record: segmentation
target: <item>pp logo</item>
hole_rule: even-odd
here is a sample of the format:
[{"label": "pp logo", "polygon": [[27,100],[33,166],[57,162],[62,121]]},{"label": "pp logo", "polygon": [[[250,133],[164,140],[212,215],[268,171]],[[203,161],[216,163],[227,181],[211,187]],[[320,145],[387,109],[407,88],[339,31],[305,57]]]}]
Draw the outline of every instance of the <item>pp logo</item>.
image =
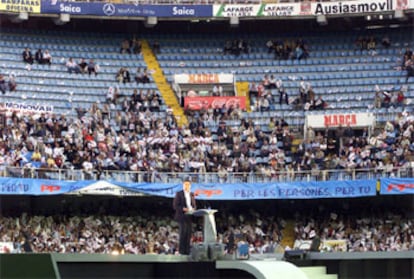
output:
[{"label": "pp logo", "polygon": [[108,3],[103,6],[103,11],[105,15],[109,16],[114,15],[116,10],[114,5],[110,3]]}]

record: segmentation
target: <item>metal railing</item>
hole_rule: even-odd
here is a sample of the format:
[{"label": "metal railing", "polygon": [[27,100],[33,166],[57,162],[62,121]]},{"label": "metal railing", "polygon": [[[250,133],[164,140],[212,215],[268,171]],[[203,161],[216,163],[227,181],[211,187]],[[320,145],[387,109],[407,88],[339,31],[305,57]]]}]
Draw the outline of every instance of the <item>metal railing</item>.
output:
[{"label": "metal railing", "polygon": [[258,183],[281,182],[299,182],[349,180],[378,179],[384,177],[390,177],[409,178],[413,177],[414,171],[414,166],[408,167],[393,168],[392,170],[378,169],[346,169],[324,170],[296,171],[292,172],[283,171],[271,173],[252,172],[236,173],[214,173],[180,172],[166,172],[120,171],[113,170],[95,171],[88,171],[77,169],[60,169],[3,167],[0,171],[0,176],[5,177],[43,179],[65,180],[70,181],[95,180],[110,180],[122,182],[137,183],[145,182],[156,183],[181,183],[184,178],[190,177],[194,183]]}]

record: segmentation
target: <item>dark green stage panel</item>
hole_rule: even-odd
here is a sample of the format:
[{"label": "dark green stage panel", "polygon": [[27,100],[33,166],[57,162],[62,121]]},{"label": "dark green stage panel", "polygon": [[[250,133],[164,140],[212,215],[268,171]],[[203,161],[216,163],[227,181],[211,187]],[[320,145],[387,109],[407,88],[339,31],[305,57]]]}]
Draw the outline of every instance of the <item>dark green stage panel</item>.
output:
[{"label": "dark green stage panel", "polygon": [[0,278],[3,279],[15,278],[24,279],[24,278],[31,279],[54,279],[59,277],[56,273],[52,259],[50,254],[7,254],[1,255],[0,253]]}]

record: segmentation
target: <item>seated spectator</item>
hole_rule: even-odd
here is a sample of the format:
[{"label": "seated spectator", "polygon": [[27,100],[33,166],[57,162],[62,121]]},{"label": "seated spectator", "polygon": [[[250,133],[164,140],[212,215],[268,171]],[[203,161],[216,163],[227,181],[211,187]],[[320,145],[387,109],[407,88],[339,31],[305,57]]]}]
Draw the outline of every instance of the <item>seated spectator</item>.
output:
[{"label": "seated spectator", "polygon": [[258,88],[255,82],[251,82],[250,84],[249,82],[249,97],[250,101],[253,97],[257,97],[258,95]]},{"label": "seated spectator", "polygon": [[140,54],[142,49],[142,46],[140,40],[139,40],[134,37],[132,41],[132,49],[134,54]]},{"label": "seated spectator", "polygon": [[87,66],[88,73],[90,76],[92,72],[93,73],[96,75],[94,76],[98,75],[98,68],[99,68],[97,64],[95,63],[93,59],[90,59],[90,60]]},{"label": "seated spectator", "polygon": [[40,48],[36,51],[35,56],[35,60],[36,60],[38,64],[42,64],[44,63],[43,56],[43,52]]},{"label": "seated spectator", "polygon": [[384,91],[382,92],[383,98],[381,102],[381,107],[388,108],[390,106],[392,94],[390,92]]},{"label": "seated spectator", "polygon": [[399,106],[403,106],[405,103],[405,98],[404,94],[402,90],[399,90],[397,94],[397,105]]},{"label": "seated spectator", "polygon": [[391,42],[389,37],[388,36],[384,36],[386,37],[383,37],[382,42],[381,42],[384,47],[385,48],[389,48],[391,46]]},{"label": "seated spectator", "polygon": [[325,108],[326,107],[326,103],[325,102],[322,98],[322,96],[319,96],[315,102],[314,105],[314,109],[317,110],[321,110]]},{"label": "seated spectator", "polygon": [[288,95],[285,89],[282,88],[282,90],[279,90],[279,103],[281,106],[284,102],[287,106],[289,104]]},{"label": "seated spectator", "polygon": [[223,54],[228,54],[232,52],[232,42],[229,40],[227,40],[224,46],[223,50]]},{"label": "seated spectator", "polygon": [[223,89],[221,85],[214,85],[213,90],[213,96],[222,96],[223,94]]},{"label": "seated spectator", "polygon": [[69,73],[73,73],[73,72],[77,73],[81,73],[81,69],[79,65],[75,62],[74,62],[72,58],[69,58],[69,59],[66,64],[67,69]]},{"label": "seated spectator", "polygon": [[52,61],[52,57],[48,50],[45,50],[45,52],[43,54],[42,64],[48,64],[50,66]]},{"label": "seated spectator", "polygon": [[81,71],[81,73],[85,73],[87,72],[87,68],[88,64],[85,60],[86,59],[82,58],[79,63],[78,65]]},{"label": "seated spectator", "polygon": [[2,94],[5,94],[6,92],[7,87],[5,78],[4,77],[1,73],[0,75],[0,92],[1,90]]},{"label": "seated spectator", "polygon": [[142,68],[137,68],[137,69],[136,73],[135,78],[134,78],[137,83],[143,83],[143,73],[141,69]]},{"label": "seated spectator", "polygon": [[376,48],[376,41],[374,37],[370,37],[368,41],[367,42],[367,50],[375,50]]},{"label": "seated spectator", "polygon": [[407,83],[410,77],[414,77],[414,55],[410,55],[412,56],[410,57],[405,61],[404,65],[407,72],[406,77],[406,83]]},{"label": "seated spectator", "polygon": [[121,44],[120,54],[121,53],[122,54],[129,53],[129,54],[131,53],[130,46],[130,41],[128,39],[124,39]]},{"label": "seated spectator", "polygon": [[126,83],[131,81],[130,78],[130,74],[128,70],[129,69],[124,68],[120,68],[120,69],[117,74],[117,76],[116,78],[118,82],[122,83]]},{"label": "seated spectator", "polygon": [[25,48],[25,49],[22,54],[23,60],[25,62],[31,64],[33,64],[34,59],[33,58],[32,54],[29,48]]},{"label": "seated spectator", "polygon": [[9,77],[8,83],[8,87],[10,92],[16,91],[17,84],[16,83],[15,78],[13,74],[10,74]]},{"label": "seated spectator", "polygon": [[142,77],[142,83],[150,83],[150,79],[148,74],[147,69],[144,69]]}]

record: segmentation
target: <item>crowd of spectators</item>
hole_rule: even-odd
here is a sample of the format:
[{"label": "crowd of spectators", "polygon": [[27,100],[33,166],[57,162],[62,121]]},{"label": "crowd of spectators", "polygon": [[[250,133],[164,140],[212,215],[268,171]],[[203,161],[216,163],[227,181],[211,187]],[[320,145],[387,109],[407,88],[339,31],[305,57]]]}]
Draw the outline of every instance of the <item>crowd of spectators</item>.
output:
[{"label": "crowd of spectators", "polygon": [[[149,83],[151,82],[147,68],[141,69],[142,68],[137,68],[136,75],[135,73],[134,79],[136,83]],[[130,73],[128,69],[124,67],[121,67],[117,73],[116,76],[116,80],[120,83],[127,83],[131,82],[131,77]]]},{"label": "crowd of spectators", "polygon": [[249,54],[250,52],[250,46],[248,42],[248,41],[241,39],[236,39],[232,41],[230,40],[226,41],[223,50],[223,54],[231,54],[237,56],[238,56],[243,53],[245,54]]},{"label": "crowd of spectators", "polygon": [[414,77],[414,56],[413,52],[410,48],[406,48],[402,60],[402,65],[401,69],[406,71],[406,83],[407,83],[410,77]]},{"label": "crowd of spectators", "polygon": [[142,49],[142,45],[140,40],[138,40],[135,36],[131,39],[124,39],[121,43],[120,53],[122,54],[126,53],[131,54],[140,54]]},{"label": "crowd of spectators", "polygon": [[275,58],[279,60],[295,59],[299,60],[308,58],[310,54],[309,47],[304,40],[300,39],[294,40],[285,40],[283,41],[278,39],[274,39],[266,42],[266,46],[268,49],[268,53],[273,53]]},{"label": "crowd of spectators", "polygon": [[[148,90],[135,91],[131,94],[122,94],[115,88],[111,88],[107,104],[93,104],[89,110],[79,113],[78,118],[67,118],[63,115],[46,114],[26,115],[15,112],[8,113],[6,121],[7,127],[1,130],[1,164],[3,168],[10,166],[29,168],[74,169],[101,173],[106,170],[139,171],[153,173],[167,172],[220,173],[220,178],[225,182],[232,173],[255,174],[269,181],[276,181],[280,179],[294,179],[295,175],[307,171],[322,175],[325,170],[341,170],[348,171],[373,169],[380,173],[394,174],[398,168],[410,168],[414,159],[414,118],[411,112],[404,112],[394,121],[389,121],[383,129],[375,130],[370,136],[366,130],[358,132],[349,127],[315,131],[310,127],[306,133],[305,138],[298,146],[293,146],[294,137],[287,122],[282,119],[272,118],[264,125],[258,125],[251,118],[247,119],[243,118],[242,110],[238,107],[207,109],[189,114],[189,125],[182,128],[177,127],[172,111],[168,107],[165,114],[159,115],[160,97],[156,91]],[[216,129],[208,129],[204,123],[216,120],[220,123]],[[120,103],[122,111],[115,109]],[[236,121],[235,127],[228,122]]]},{"label": "crowd of spectators", "polygon": [[[284,209],[280,208],[277,218],[274,214],[266,214],[252,204],[238,207],[228,206],[221,208],[216,215],[217,233],[217,241],[225,245],[225,253],[232,254],[235,250],[238,242],[242,241],[248,244],[250,254],[283,253],[284,249],[305,248],[282,246],[284,234],[295,239],[295,243],[310,241],[317,237],[320,241],[319,250],[325,252],[410,251],[414,251],[414,221],[401,210],[389,208],[384,213],[380,208],[375,209],[364,206],[355,209],[345,202],[341,205],[349,208],[332,207],[322,203],[310,210],[300,210],[300,206],[289,213],[290,219],[286,220]],[[23,213],[19,215],[2,216],[0,224],[0,242],[13,242],[14,249],[8,252],[19,253],[31,252],[40,253],[69,253],[138,254],[178,254],[178,224],[172,219],[172,211],[166,208],[164,203],[155,202],[163,210],[151,211],[151,206],[138,209],[133,203],[137,204],[136,199],[114,201],[109,199],[104,203],[91,202],[88,206],[79,205],[58,214],[35,214]],[[202,224],[201,218],[194,218],[191,243],[195,244],[203,241]],[[113,213],[118,203],[122,203],[123,213],[118,215]],[[286,222],[293,222],[293,229],[287,229]],[[84,214],[79,213],[80,209],[87,210]],[[203,201],[198,201],[200,207]],[[92,216],[91,211],[96,211]]]},{"label": "crowd of spectators", "polygon": [[333,245],[322,245],[318,248],[323,251],[354,252],[383,251],[387,252],[392,251],[414,251],[414,224],[413,220],[402,215],[391,212],[386,215],[382,212],[374,214],[361,214],[357,216],[338,214],[333,212],[328,215],[316,215],[312,217],[297,216],[298,219],[295,226],[295,239],[301,241],[311,241],[317,236],[323,243],[323,240],[345,240],[343,245],[337,242]]},{"label": "crowd of spectators", "polygon": [[249,84],[249,95],[251,106],[253,111],[266,111],[275,110],[275,105],[279,104],[280,106],[285,105],[290,105],[294,109],[301,109],[306,111],[311,110],[323,110],[329,105],[323,100],[321,95],[317,96],[310,83],[301,81],[299,84],[298,92],[296,94],[292,93],[290,98],[289,94],[283,84],[282,80],[275,78],[273,74],[269,75],[265,75],[261,83],[257,84],[253,82]]},{"label": "crowd of spectators", "polygon": [[[44,253],[52,252],[59,253],[98,253],[111,254],[115,253],[136,254],[178,254],[178,225],[171,216],[167,215],[169,211],[162,210],[154,212],[142,209],[134,213],[128,211],[127,215],[111,215],[108,208],[101,206],[95,210],[102,214],[88,215],[72,215],[66,214],[52,215],[31,215],[24,213],[17,217],[9,217],[3,216],[0,223],[0,242],[13,242],[14,250],[8,252],[21,253],[27,252]],[[251,210],[239,215],[222,211],[217,218],[218,241],[225,244],[225,253],[233,253],[237,242],[242,239],[248,242],[250,247],[250,253],[273,253],[280,243],[282,227],[284,223],[282,219],[271,216],[262,216],[256,211]],[[194,219],[192,239],[193,244],[203,242],[203,236],[201,219]]]},{"label": "crowd of spectators", "polygon": [[31,51],[30,48],[25,48],[22,53],[22,57],[23,61],[29,64],[33,64],[35,60],[38,64],[46,64],[50,66],[52,63],[52,56],[49,51],[50,50],[45,50],[43,51],[40,47],[36,52],[34,56],[33,56]]}]

